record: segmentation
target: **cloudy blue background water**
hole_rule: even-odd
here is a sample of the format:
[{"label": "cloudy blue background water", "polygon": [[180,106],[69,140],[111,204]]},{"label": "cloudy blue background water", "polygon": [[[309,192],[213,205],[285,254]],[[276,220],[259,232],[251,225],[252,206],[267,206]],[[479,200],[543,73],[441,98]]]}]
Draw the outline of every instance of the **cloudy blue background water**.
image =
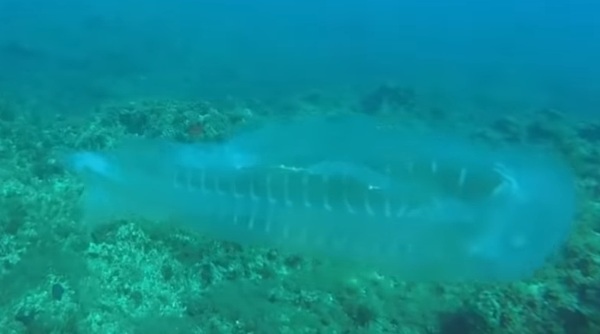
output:
[{"label": "cloudy blue background water", "polygon": [[387,81],[414,89],[426,100],[450,109],[496,113],[549,107],[583,115],[600,114],[600,2],[589,0],[529,0],[525,1],[451,0],[189,0],[0,0],[0,91],[2,95],[22,99],[45,111],[80,112],[102,101],[143,97],[216,98],[231,96],[264,98],[283,97],[305,91],[318,90],[326,92],[363,92]]}]

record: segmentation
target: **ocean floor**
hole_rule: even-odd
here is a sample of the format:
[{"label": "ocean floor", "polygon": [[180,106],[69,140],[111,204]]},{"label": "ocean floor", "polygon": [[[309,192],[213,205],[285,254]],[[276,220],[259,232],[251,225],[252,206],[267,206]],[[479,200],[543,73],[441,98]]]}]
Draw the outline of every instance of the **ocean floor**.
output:
[{"label": "ocean floor", "polygon": [[[6,101],[0,103],[0,326],[2,333],[295,333],[435,333],[443,334],[494,333],[600,333],[600,124],[571,119],[557,110],[543,110],[523,116],[493,117],[483,121],[441,110],[420,110],[412,104],[384,106],[368,98],[354,108],[311,95],[283,106],[257,102],[214,103],[202,101],[145,100],[100,104],[94,111],[78,117],[36,115]],[[454,284],[408,283],[370,271],[337,266],[324,260],[212,240],[192,232],[156,222],[116,221],[91,232],[78,222],[78,203],[83,184],[60,165],[59,156],[72,150],[108,148],[131,136],[157,137],[189,142],[221,139],[246,124],[266,122],[284,112],[286,117],[318,113],[336,113],[352,110],[399,122],[415,122],[431,126],[457,129],[479,139],[501,143],[528,143],[553,146],[568,160],[578,176],[579,206],[576,229],[560,256],[531,279],[509,284]]]}]

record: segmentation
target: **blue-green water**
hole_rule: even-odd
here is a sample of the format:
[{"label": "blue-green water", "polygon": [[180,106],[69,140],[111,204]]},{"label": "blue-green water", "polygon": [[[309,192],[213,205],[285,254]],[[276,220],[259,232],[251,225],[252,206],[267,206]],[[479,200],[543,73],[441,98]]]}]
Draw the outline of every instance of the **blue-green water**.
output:
[{"label": "blue-green water", "polygon": [[188,1],[86,1],[82,0],[36,1],[1,0],[0,5],[0,84],[4,91],[26,98],[35,93],[37,103],[74,113],[105,99],[126,99],[132,96],[182,96],[196,98],[238,96],[280,97],[306,90],[360,91],[387,81],[414,87],[430,104],[452,106],[458,110],[501,112],[544,107],[593,112],[600,106],[598,76],[600,72],[599,5],[587,0],[478,1],[474,0],[446,1],[335,1],[264,0]]},{"label": "blue-green water", "polygon": [[[600,109],[600,5],[590,1],[454,1],[176,0],[170,1],[0,0],[0,333],[518,333],[600,333],[600,123],[595,119]],[[389,272],[372,263],[385,262],[386,269],[397,254],[382,259],[376,255],[398,245],[398,240],[422,240],[430,243],[422,257],[402,255],[404,271],[420,257],[440,266],[422,265],[419,275]],[[408,211],[379,188],[393,178],[404,196],[417,203],[449,193],[455,202],[442,202],[446,211]],[[357,121],[347,128],[299,126],[268,128],[272,125],[322,116],[356,116],[376,119],[377,128]],[[421,278],[444,272],[463,277],[454,264],[473,269],[474,277],[511,276],[510,282],[432,282]],[[240,199],[257,195],[264,200],[260,206],[244,200],[245,224],[270,242],[254,244],[238,225]],[[193,164],[191,179],[167,175],[173,155]],[[342,248],[330,241],[344,239],[335,230],[346,223],[355,227],[352,237],[364,248]],[[242,174],[235,171],[240,161],[251,165],[262,158],[281,170]],[[290,226],[297,228],[291,240],[311,241],[298,247],[267,231],[267,226]],[[412,236],[388,234],[379,216],[389,217],[392,203],[404,225],[389,230]],[[493,263],[527,268],[525,277],[486,271]],[[229,173],[216,169],[205,186],[205,164],[215,163],[222,152]],[[528,152],[545,152],[560,162],[560,174],[550,168]],[[217,217],[198,215],[203,198],[212,199]],[[480,247],[465,248],[460,242],[479,236],[509,235],[507,239],[477,238]],[[176,223],[181,206],[194,217],[193,226]],[[83,224],[91,204],[102,221],[93,226]],[[572,221],[571,173],[575,179],[577,216]],[[458,220],[439,216],[439,212],[461,213],[462,228],[451,228]],[[178,150],[154,152],[164,146],[138,147],[130,143],[162,143]],[[479,252],[492,261],[465,262],[463,256]],[[181,181],[192,183],[193,197],[185,197]],[[489,214],[480,228],[472,210]],[[128,215],[140,211],[140,199],[156,200],[143,206],[143,217]],[[304,219],[310,228],[310,240],[301,235]],[[272,215],[275,206],[285,213],[278,222]],[[116,161],[108,159],[115,148],[121,152]],[[520,261],[499,262],[502,254]],[[460,210],[463,199],[470,201],[469,210]],[[285,209],[286,199],[296,210]],[[225,188],[228,179],[236,189]]]}]

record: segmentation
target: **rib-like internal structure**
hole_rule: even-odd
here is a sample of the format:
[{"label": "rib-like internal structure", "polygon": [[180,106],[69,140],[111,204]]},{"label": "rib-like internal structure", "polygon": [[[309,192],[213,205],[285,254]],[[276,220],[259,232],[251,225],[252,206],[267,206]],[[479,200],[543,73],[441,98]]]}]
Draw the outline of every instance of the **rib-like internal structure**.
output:
[{"label": "rib-like internal structure", "polygon": [[[140,141],[106,153],[82,153],[72,156],[70,165],[83,176],[86,183],[85,206],[87,221],[98,223],[111,219],[138,216],[149,219],[174,220],[219,239],[277,248],[282,250],[360,262],[408,279],[427,280],[508,280],[529,276],[563,243],[570,229],[574,208],[574,194],[571,174],[560,162],[532,152],[515,150],[497,152],[460,141],[439,141],[434,136],[387,129],[363,120],[309,120],[290,124],[277,124],[236,136],[226,143],[189,145],[149,141]],[[346,133],[359,133],[356,139],[347,139]]]}]

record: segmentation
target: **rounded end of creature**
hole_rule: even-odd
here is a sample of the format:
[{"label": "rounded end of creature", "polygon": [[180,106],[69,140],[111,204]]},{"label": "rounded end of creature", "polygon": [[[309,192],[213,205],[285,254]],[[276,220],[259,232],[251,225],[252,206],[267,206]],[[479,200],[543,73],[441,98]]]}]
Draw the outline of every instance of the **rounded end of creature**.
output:
[{"label": "rounded end of creature", "polygon": [[90,173],[104,175],[109,174],[109,163],[106,157],[99,153],[87,151],[83,151],[81,152],[62,154],[60,160],[65,167],[71,171],[79,174],[84,173]]}]

